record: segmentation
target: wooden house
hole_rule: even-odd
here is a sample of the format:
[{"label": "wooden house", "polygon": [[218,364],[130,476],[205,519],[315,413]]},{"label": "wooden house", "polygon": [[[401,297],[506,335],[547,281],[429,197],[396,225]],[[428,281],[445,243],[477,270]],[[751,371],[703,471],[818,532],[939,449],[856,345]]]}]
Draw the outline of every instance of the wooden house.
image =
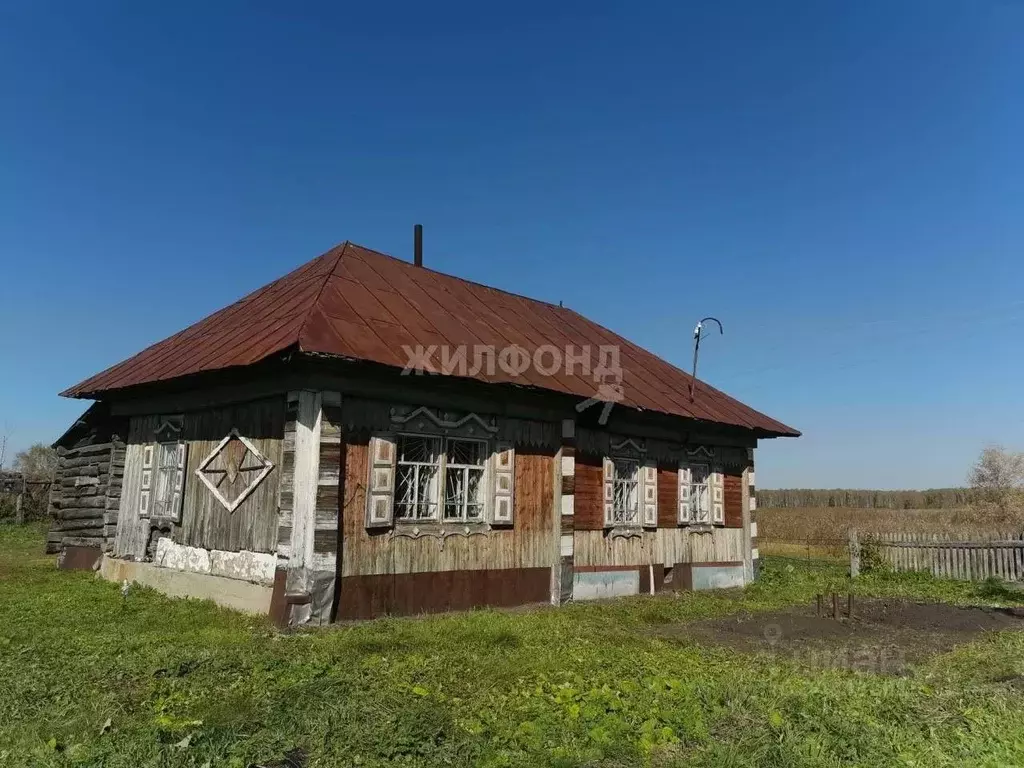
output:
[{"label": "wooden house", "polygon": [[403,614],[741,585],[755,577],[758,562],[753,458],[757,440],[799,434],[700,381],[572,310],[459,279],[405,261],[346,242],[254,293],[62,393],[99,401],[65,440],[51,548],[76,551],[72,562],[94,564],[107,578],[136,580],[174,594],[204,596],[293,625]]}]

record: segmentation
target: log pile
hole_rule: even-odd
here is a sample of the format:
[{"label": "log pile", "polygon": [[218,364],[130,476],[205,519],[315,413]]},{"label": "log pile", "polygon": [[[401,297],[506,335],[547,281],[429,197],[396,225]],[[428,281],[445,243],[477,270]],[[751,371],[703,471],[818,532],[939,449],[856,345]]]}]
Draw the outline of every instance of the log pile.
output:
[{"label": "log pile", "polygon": [[62,547],[70,544],[99,547],[106,552],[112,544],[116,530],[125,463],[125,444],[115,435],[105,442],[81,441],[72,448],[58,447],[58,464],[50,499],[51,527],[47,538],[46,553],[58,553]]}]

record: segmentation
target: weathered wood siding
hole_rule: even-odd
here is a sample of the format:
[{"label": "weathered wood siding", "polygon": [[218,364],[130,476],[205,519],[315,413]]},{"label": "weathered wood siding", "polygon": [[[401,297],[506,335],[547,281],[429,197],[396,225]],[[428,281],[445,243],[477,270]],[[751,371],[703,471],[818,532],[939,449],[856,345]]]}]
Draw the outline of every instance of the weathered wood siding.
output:
[{"label": "weathered wood siding", "polygon": [[658,473],[658,531],[644,530],[640,535],[627,538],[613,536],[604,530],[603,505],[603,481],[601,459],[593,454],[578,454],[576,458],[575,487],[576,530],[574,544],[574,562],[577,567],[604,566],[621,566],[691,562],[731,562],[744,560],[742,475],[730,469],[725,476],[725,526],[699,532],[678,525],[678,469],[666,463],[660,463]]},{"label": "weathered wood siding", "polygon": [[132,417],[129,425],[122,493],[113,552],[114,556],[138,560],[142,560],[146,553],[150,532],[150,522],[148,518],[139,518],[139,500],[142,478],[143,448],[150,440],[159,423],[159,415]]},{"label": "weathered wood siding", "polygon": [[332,399],[325,393],[322,405],[321,426],[319,440],[318,480],[316,494],[313,555],[325,566],[334,570],[339,544],[341,513],[339,495],[341,464],[342,438],[340,397]]},{"label": "weathered wood siding", "polygon": [[756,574],[758,554],[757,502],[755,480],[754,450],[749,450],[747,466],[743,473],[743,507],[745,511],[746,522],[745,529],[749,534],[751,548],[749,556],[754,575]]},{"label": "weathered wood siding", "polygon": [[743,528],[743,482],[742,471],[728,470],[724,476],[724,523],[727,528]]},{"label": "weathered wood siding", "polygon": [[413,526],[400,524],[385,532],[368,531],[365,527],[366,485],[368,481],[368,437],[349,434],[343,446],[344,464],[343,534],[341,572],[343,577],[440,571],[470,571],[550,567],[555,564],[557,552],[555,544],[559,531],[555,530],[555,451],[516,445],[515,455],[514,524],[511,529],[498,528],[470,536],[452,536],[445,539],[442,547],[436,537],[428,536],[414,540],[394,533],[409,531]]},{"label": "weathered wood siding", "polygon": [[602,530],[604,525],[603,498],[603,473],[601,456],[577,452],[575,459],[574,500],[576,530]]},{"label": "weathered wood siding", "polygon": [[[281,464],[284,423],[284,398],[272,398],[243,404],[185,414],[182,434],[188,445],[188,458],[185,482],[185,498],[180,528],[176,529],[173,537],[177,542],[191,546],[228,551],[276,552],[278,528],[279,485],[277,473]],[[248,439],[275,467],[234,511],[229,512],[196,476],[196,470],[205,458],[233,428]]]},{"label": "weathered wood siding", "polygon": [[[180,522],[139,517],[139,498],[141,486],[143,448],[155,439],[154,434],[161,422],[160,414],[131,417],[125,460],[123,496],[121,500],[114,554],[118,556],[142,560],[152,548],[153,528],[182,545],[227,551],[275,552],[277,542],[279,490],[277,477],[282,459],[284,397],[213,408],[184,414],[181,435],[188,447],[184,484],[184,498]],[[275,466],[234,511],[228,512],[196,475],[197,468],[234,428],[247,439]]]},{"label": "weathered wood siding", "polygon": [[677,528],[679,515],[678,508],[678,466],[659,464],[657,481],[658,485],[658,528]]},{"label": "weathered wood siding", "polygon": [[672,565],[678,563],[743,562],[745,555],[745,548],[742,529],[716,527],[712,530],[697,532],[684,528],[660,528],[655,531],[645,531],[641,535],[628,538],[611,536],[603,531],[575,531],[575,564],[577,568],[592,566],[606,566],[610,567],[655,564]]}]

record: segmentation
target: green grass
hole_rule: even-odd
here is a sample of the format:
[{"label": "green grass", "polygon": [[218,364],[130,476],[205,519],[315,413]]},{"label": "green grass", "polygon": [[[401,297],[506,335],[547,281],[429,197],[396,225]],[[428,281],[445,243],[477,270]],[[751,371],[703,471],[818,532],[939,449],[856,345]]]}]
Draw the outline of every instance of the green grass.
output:
[{"label": "green grass", "polygon": [[[117,587],[83,572],[56,572],[37,528],[0,527],[0,766],[243,766],[271,762],[297,746],[309,752],[309,766],[572,766],[581,765],[812,766],[867,765],[943,766],[1024,764],[1024,700],[1007,678],[1024,673],[1024,632],[993,635],[915,668],[908,678],[886,678],[845,671],[809,671],[785,660],[658,638],[649,631],[663,624],[806,601],[829,586],[849,589],[841,567],[767,564],[762,581],[742,592],[642,598],[528,611],[486,611],[419,619],[385,620],[323,631],[279,635],[262,620],[244,617],[205,602],[172,600],[138,587],[124,601]],[[991,603],[1014,598],[1009,592],[917,576],[865,575],[855,587],[860,594],[901,595],[966,603]]]}]

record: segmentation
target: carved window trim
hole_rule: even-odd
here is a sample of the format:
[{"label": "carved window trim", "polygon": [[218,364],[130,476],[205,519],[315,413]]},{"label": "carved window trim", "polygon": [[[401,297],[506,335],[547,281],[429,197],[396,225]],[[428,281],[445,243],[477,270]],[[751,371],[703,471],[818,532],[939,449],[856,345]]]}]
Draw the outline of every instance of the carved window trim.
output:
[{"label": "carved window trim", "polygon": [[440,435],[454,437],[464,437],[470,439],[484,439],[493,438],[499,430],[493,417],[488,420],[473,412],[466,413],[455,419],[453,414],[423,406],[419,406],[403,414],[399,408],[391,407],[390,418],[397,431],[404,433],[417,433],[425,435]]}]

